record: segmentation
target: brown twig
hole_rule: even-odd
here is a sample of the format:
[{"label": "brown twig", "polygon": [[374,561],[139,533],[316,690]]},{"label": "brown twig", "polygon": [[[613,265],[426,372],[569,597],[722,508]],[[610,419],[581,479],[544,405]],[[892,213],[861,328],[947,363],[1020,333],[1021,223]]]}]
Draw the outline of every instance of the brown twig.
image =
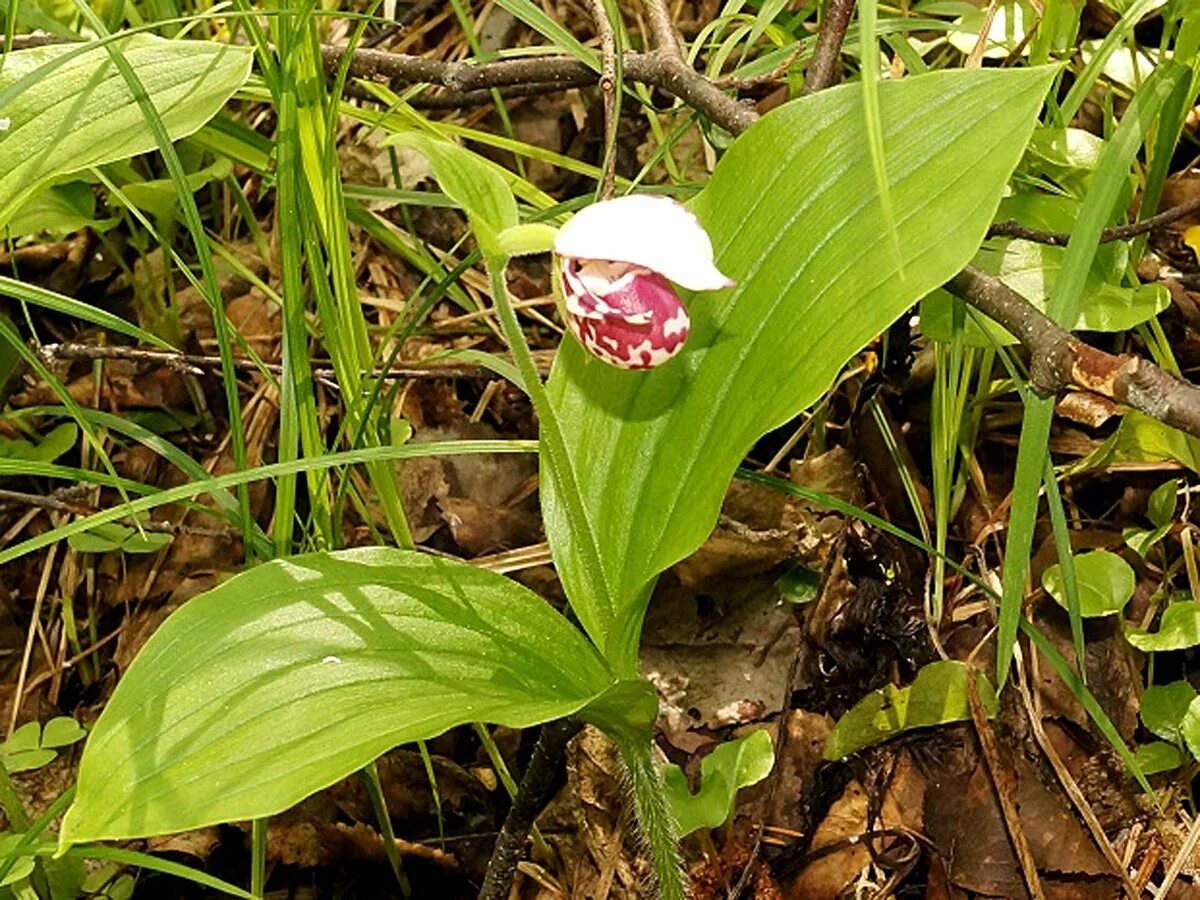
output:
[{"label": "brown twig", "polygon": [[645,0],[651,32],[655,43],[655,50],[642,56],[651,61],[655,81],[639,78],[636,69],[631,70],[627,61],[623,71],[626,79],[651,84],[671,94],[688,106],[706,114],[714,122],[732,134],[740,134],[757,120],[758,115],[752,108],[726,93],[694,69],[687,61],[677,35],[665,0]]},{"label": "brown twig", "polygon": [[[383,78],[411,84],[425,83],[467,94],[478,91],[535,84],[560,90],[597,84],[602,75],[575,57],[552,56],[505,60],[486,63],[450,62],[363,48],[355,49],[349,68],[349,75],[365,78]],[[722,91],[684,61],[678,54],[664,53],[661,49],[646,53],[628,52],[622,55],[622,70],[625,80],[657,87],[705,114],[717,124],[734,134],[744,131],[758,117],[754,110]],[[346,51],[346,47],[325,45],[322,50],[326,68],[336,68]]]},{"label": "brown twig", "polygon": [[[1104,229],[1099,240],[1105,242],[1131,239],[1176,221],[1194,213],[1200,213],[1200,196],[1189,201],[1132,224]],[[992,225],[988,231],[988,237],[1005,237],[1022,239],[1057,246],[1067,246],[1070,235],[1066,233],[1045,231],[1027,227],[1018,222],[1010,220]]]},{"label": "brown twig", "polygon": [[1045,731],[1040,714],[1035,708],[1028,682],[1033,680],[1026,676],[1023,666],[1017,666],[1017,684],[1032,732],[1036,742],[1058,777],[1061,786],[1087,827],[1097,847],[1108,862],[1116,877],[1120,879],[1128,900],[1137,900],[1141,895],[1109,840],[1091,805],[1060,756]]},{"label": "brown twig", "polygon": [[651,32],[656,48],[665,54],[677,58],[683,58],[683,49],[680,45],[671,14],[667,6],[667,0],[643,0],[646,8]]},{"label": "brown twig", "polygon": [[509,896],[516,868],[524,853],[525,843],[538,816],[551,798],[559,765],[568,743],[582,729],[582,723],[573,717],[544,724],[527,768],[525,772],[494,847],[479,896],[479,900],[503,900]]},{"label": "brown twig", "polygon": [[1087,345],[1061,327],[997,278],[969,266],[947,283],[948,289],[1007,329],[1031,354],[1031,384],[1039,393],[1050,395],[1073,385],[1130,407],[1194,436],[1200,437],[1200,388],[1169,374],[1144,358],[1128,354],[1110,354]]},{"label": "brown twig", "polygon": [[[45,344],[37,351],[46,360],[122,360],[167,367],[184,374],[197,375],[222,366],[221,357],[215,355],[187,354],[117,345],[96,345],[72,343]],[[369,377],[386,380],[408,378],[412,379],[493,377],[494,373],[480,365],[447,359],[435,360],[424,361],[403,361],[386,369],[375,369]],[[235,357],[232,361],[233,367],[241,371],[261,372],[259,363],[247,357]],[[323,366],[318,362],[313,371],[314,378],[336,386],[335,374],[332,368]],[[553,353],[535,352],[534,359],[543,374],[547,374],[553,358]],[[260,367],[275,375],[281,375],[284,367],[277,361],[264,361]]]},{"label": "brown twig", "polygon": [[853,17],[855,6],[855,0],[830,0],[826,15],[820,29],[816,49],[806,71],[805,90],[810,93],[822,90],[837,83],[840,78],[841,53],[846,32]]},{"label": "brown twig", "polygon": [[603,0],[592,0],[592,11],[597,33],[600,40],[602,65],[599,89],[603,105],[604,121],[604,156],[599,199],[611,199],[615,189],[616,144],[618,123],[616,112],[617,92],[615,35]]},{"label": "brown twig", "polygon": [[972,718],[987,771],[990,775],[1001,810],[1003,819],[1029,893],[1034,900],[1044,900],[1045,896],[1029,842],[1023,828],[1016,799],[1016,774],[1002,763],[996,741],[979,693],[975,669],[968,669],[967,690]]}]

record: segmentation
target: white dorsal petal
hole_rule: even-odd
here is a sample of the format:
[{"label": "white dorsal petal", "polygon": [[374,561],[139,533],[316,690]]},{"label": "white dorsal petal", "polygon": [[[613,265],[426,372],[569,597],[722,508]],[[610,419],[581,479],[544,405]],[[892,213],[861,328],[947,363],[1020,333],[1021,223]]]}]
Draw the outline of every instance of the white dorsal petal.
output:
[{"label": "white dorsal petal", "polygon": [[641,194],[626,196],[594,204],[580,211],[558,231],[554,249],[562,257],[583,260],[603,260],[633,264],[653,271],[689,290],[717,290],[734,284],[714,266],[711,241],[695,216],[681,204],[667,197]]}]

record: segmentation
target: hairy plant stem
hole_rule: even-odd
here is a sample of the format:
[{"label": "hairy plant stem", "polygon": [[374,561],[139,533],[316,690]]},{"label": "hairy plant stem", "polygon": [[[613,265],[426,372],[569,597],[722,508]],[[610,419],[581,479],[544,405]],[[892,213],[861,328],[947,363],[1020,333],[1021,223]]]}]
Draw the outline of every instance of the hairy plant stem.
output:
[{"label": "hairy plant stem", "polygon": [[687,892],[686,879],[678,846],[679,842],[678,830],[667,801],[665,788],[660,768],[654,758],[653,744],[644,737],[610,735],[619,747],[629,778],[640,836],[653,865],[660,900],[686,900]]}]

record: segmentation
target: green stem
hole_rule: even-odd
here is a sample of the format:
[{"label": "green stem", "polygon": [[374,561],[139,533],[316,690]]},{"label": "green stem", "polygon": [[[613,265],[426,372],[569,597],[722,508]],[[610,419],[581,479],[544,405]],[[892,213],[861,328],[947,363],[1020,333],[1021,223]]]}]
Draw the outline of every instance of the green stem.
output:
[{"label": "green stem", "polygon": [[[522,386],[532,402],[539,424],[539,440],[553,477],[559,485],[558,493],[572,520],[583,530],[576,538],[582,542],[583,574],[595,604],[605,607],[601,615],[580,615],[581,621],[589,636],[605,655],[611,637],[609,633],[614,620],[613,599],[602,567],[597,537],[592,531],[564,436],[516,315],[505,281],[506,259],[503,254],[485,253],[485,263],[498,319],[522,380]],[[637,677],[637,659],[608,659],[619,677]],[[582,606],[576,612],[587,612]]]},{"label": "green stem", "polygon": [[660,900],[686,900],[688,892],[678,844],[677,827],[669,807],[661,771],[654,758],[653,745],[649,740],[610,735],[617,743],[628,773],[639,830],[653,865]]},{"label": "green stem", "polygon": [[359,772],[368,794],[384,843],[385,852],[403,897],[408,898],[412,896],[411,885],[404,870],[402,861],[396,843],[396,839],[379,776],[376,762],[372,761]]},{"label": "green stem", "polygon": [[251,853],[251,881],[250,892],[256,899],[264,896],[266,877],[266,858],[268,823],[268,819],[264,817],[252,820]]}]

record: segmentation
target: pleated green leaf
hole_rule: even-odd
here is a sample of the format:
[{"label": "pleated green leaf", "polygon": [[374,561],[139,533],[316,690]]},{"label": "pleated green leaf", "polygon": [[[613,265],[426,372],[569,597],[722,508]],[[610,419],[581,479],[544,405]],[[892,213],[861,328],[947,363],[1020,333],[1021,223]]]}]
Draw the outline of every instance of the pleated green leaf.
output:
[{"label": "pleated green leaf", "polygon": [[398,743],[431,737],[465,721],[489,721],[518,728],[574,713],[614,684],[609,670],[582,634],[534,593],[499,575],[461,563],[388,547],[306,555],[265,563],[188,602],[156,631],[124,676],[94,728],[81,760],[76,798],[61,828],[61,843],[140,837],[274,814],[356,770]]},{"label": "pleated green leaf", "polygon": [[1054,69],[945,71],[879,84],[879,102],[891,200],[900,253],[892,247],[875,184],[858,85],[846,85],[797,100],[767,115],[733,144],[692,206],[714,241],[718,267],[739,283],[728,292],[691,298],[692,335],[680,356],[652,372],[621,372],[586,354],[574,341],[564,341],[549,382],[593,532],[600,537],[605,597],[596,597],[578,549],[584,524],[573,520],[560,498],[559,478],[543,457],[546,527],[557,564],[582,622],[620,671],[632,669],[648,585],[657,574],[699,546],[712,529],[733,470],[760,436],[790,419],[818,399],[847,360],[924,295],[956,273],[977,251],[1010,174],[1023,153]]},{"label": "pleated green leaf", "polygon": [[[158,145],[131,91],[103,46],[58,45],[17,51],[7,55],[0,76],[0,110],[8,126],[0,133],[0,224],[6,223],[38,188],[63,175],[153,150]],[[253,54],[249,48],[198,41],[172,41],[149,35],[137,35],[122,39],[118,44],[144,86],[173,140],[191,134],[212,118],[247,79]]]}]

